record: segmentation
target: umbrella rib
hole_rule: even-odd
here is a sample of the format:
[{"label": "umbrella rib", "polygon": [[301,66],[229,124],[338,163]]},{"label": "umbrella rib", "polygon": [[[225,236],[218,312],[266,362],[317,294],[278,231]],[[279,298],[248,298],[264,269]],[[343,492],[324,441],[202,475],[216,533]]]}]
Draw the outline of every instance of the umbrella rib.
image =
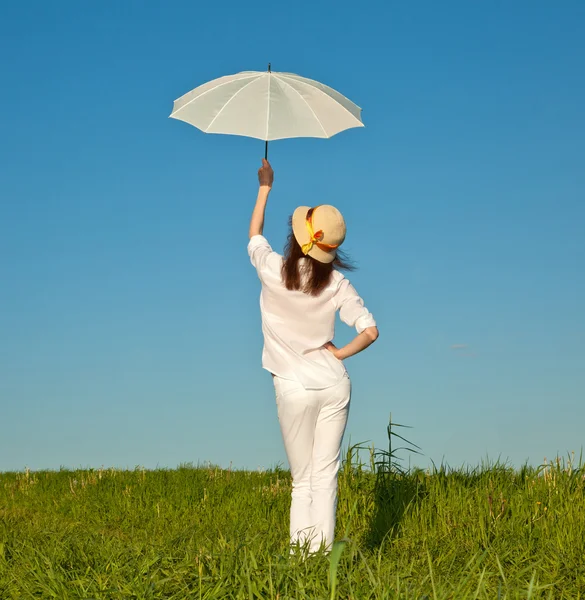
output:
[{"label": "umbrella rib", "polygon": [[[317,91],[328,98],[335,102],[340,106],[348,113],[359,123],[363,124],[355,115],[344,106],[318,87],[306,82],[301,79],[291,78],[288,79],[292,79],[297,82],[305,85]],[[345,96],[336,90],[335,91],[342,96],[351,103],[355,104]],[[294,87],[287,84],[288,85],[294,89]],[[360,111],[362,110],[358,107],[357,107]]]},{"label": "umbrella rib", "polygon": [[260,78],[256,78],[248,83],[242,87],[235,93],[233,95],[222,107],[218,112],[204,131],[207,133],[215,121],[220,115],[223,111],[236,96],[250,85],[256,82]]},{"label": "umbrella rib", "polygon": [[182,110],[187,106],[196,100],[211,92],[216,90],[220,87],[227,85],[235,81],[239,81],[243,79],[246,79],[250,77],[258,77],[258,74],[255,74],[248,77],[243,77],[236,79],[231,79],[227,81],[220,83],[192,99],[172,113],[173,116]]},{"label": "umbrella rib", "polygon": [[329,136],[326,131],[316,114],[312,108],[303,96],[295,88],[285,81],[279,77],[278,77],[282,82],[299,95],[299,96],[305,103],[310,110],[321,127],[326,137],[328,138]]}]

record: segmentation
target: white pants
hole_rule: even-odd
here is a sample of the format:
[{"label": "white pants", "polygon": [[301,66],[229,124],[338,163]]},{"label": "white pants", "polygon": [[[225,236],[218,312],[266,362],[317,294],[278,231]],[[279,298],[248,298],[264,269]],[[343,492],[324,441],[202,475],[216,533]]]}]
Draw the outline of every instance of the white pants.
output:
[{"label": "white pants", "polygon": [[337,477],[341,461],[341,444],[348,417],[352,384],[346,374],[340,383],[322,390],[305,390],[300,383],[275,377],[274,382],[279,421],[292,477],[292,495],[290,513],[290,541],[294,546],[298,542],[302,545],[308,542],[310,552],[318,551],[323,541],[326,550],[330,550],[334,539],[335,521],[337,501]]}]

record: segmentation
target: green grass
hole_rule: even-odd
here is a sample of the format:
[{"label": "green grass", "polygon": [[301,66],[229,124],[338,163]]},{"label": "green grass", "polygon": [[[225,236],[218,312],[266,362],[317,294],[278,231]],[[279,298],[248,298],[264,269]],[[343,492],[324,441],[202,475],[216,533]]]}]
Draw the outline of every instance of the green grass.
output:
[{"label": "green grass", "polygon": [[173,470],[122,470],[102,469],[0,473],[0,598],[199,599],[236,598],[288,599],[479,598],[585,598],[585,470],[570,459],[558,460],[539,469],[525,467],[517,471],[498,463],[471,470],[438,468],[430,472],[413,469],[406,473],[376,463],[374,452],[366,465],[359,461],[360,451],[350,447],[339,479],[338,542],[330,555],[321,554],[304,559],[300,553],[289,556],[287,543],[291,477],[287,471],[243,472],[185,465]]}]

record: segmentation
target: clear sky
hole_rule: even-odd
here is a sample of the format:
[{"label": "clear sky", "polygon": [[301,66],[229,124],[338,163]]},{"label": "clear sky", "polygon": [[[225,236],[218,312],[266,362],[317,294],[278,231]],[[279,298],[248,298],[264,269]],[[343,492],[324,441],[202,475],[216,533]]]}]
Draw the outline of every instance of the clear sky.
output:
[{"label": "clear sky", "polygon": [[[285,463],[270,376],[261,369],[259,282],[246,254],[248,219],[254,203],[263,142],[250,139],[206,134],[169,116],[174,99],[212,78],[245,70],[289,71],[327,83],[363,107],[364,127],[330,138],[273,142],[269,155],[277,175],[264,230],[275,249],[283,249],[287,217],[298,204],[333,203],[343,211],[349,227],[346,248],[361,267],[351,278],[377,320],[382,335],[371,349],[347,362],[355,386],[345,444],[365,441],[385,448],[387,417],[414,427],[407,434],[425,452],[414,463],[478,464],[484,458],[534,463],[584,447],[585,399],[585,6],[582,0],[497,2],[220,2],[2,2],[0,16],[0,470],[113,466],[174,467],[187,461],[255,469]],[[353,332],[340,323],[337,342],[348,341]]]}]

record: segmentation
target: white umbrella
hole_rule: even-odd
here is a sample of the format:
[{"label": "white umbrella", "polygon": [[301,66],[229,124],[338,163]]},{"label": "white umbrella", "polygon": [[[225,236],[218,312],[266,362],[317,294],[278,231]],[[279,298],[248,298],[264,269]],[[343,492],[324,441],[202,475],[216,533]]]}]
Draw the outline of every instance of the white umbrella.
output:
[{"label": "white umbrella", "polygon": [[207,133],[231,134],[256,138],[266,141],[266,157],[268,141],[298,137],[328,138],[348,128],[362,127],[361,108],[335,90],[321,83],[290,73],[273,72],[269,69],[265,72],[249,71],[221,77],[195,88],[175,101],[170,117],[187,122]]}]

